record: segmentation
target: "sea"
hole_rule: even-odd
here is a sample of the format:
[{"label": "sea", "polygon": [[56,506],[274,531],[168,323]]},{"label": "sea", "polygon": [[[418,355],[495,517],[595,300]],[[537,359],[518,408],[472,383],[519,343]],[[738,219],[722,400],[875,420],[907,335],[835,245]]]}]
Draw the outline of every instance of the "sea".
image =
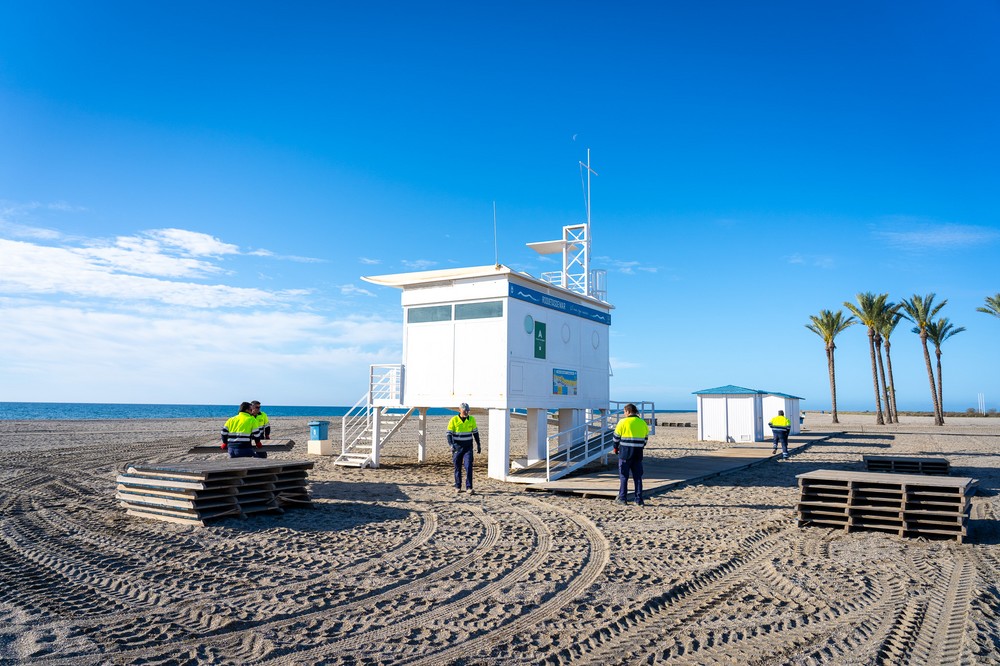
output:
[{"label": "sea", "polygon": [[[180,419],[201,418],[225,419],[233,415],[237,408],[232,405],[139,404],[107,403],[5,402],[0,402],[0,420],[80,420],[172,418]],[[263,405],[263,410],[271,417],[343,417],[350,408],[342,406],[295,406]],[[439,408],[429,408],[427,414],[433,416],[454,415],[454,410]],[[685,413],[693,410],[656,410],[657,413]]]}]

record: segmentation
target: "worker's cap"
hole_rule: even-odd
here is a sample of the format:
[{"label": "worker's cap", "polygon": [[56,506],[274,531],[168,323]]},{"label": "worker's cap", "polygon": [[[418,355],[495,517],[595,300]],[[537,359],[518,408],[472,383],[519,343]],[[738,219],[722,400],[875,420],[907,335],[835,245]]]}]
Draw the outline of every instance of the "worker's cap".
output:
[{"label": "worker's cap", "polygon": [[470,409],[468,404],[463,402],[459,406],[461,411],[469,411],[469,409]]}]

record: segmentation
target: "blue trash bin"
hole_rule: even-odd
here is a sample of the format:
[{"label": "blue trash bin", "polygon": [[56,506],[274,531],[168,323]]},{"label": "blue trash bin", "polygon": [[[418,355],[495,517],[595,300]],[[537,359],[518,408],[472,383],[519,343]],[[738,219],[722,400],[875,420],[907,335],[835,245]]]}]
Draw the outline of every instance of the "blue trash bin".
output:
[{"label": "blue trash bin", "polygon": [[310,430],[310,439],[313,440],[319,441],[328,439],[328,431],[329,421],[312,421],[308,423]]}]

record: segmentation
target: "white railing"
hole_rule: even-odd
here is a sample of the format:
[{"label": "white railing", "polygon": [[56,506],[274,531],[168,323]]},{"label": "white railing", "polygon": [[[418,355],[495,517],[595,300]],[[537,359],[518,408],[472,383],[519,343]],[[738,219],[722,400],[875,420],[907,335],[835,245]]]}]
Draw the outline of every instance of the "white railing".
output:
[{"label": "white railing", "polygon": [[561,287],[565,287],[564,280],[564,273],[560,271],[541,272],[540,279],[550,284]]},{"label": "white railing", "polygon": [[342,418],[342,454],[347,453],[359,439],[365,436],[370,430],[371,415],[374,411],[369,403],[369,393],[365,393],[345,414]]},{"label": "white railing", "polygon": [[[408,411],[388,434],[383,435],[379,427],[383,407],[402,405],[403,379],[403,365],[370,365],[369,389],[347,412],[341,419],[342,456],[349,453],[365,453],[369,455],[374,465],[378,465],[379,447],[388,437],[395,433],[413,410]],[[355,449],[368,449],[363,451]]]},{"label": "white railing", "polygon": [[[655,435],[656,420],[654,403],[650,401],[632,401],[638,411],[638,416],[644,420],[649,424],[649,435]],[[612,413],[612,420],[611,427],[614,428],[621,419],[623,415],[624,406],[630,401],[609,401],[609,406]]]},{"label": "white railing", "polygon": [[400,364],[370,365],[370,398],[369,403],[373,405],[390,406],[402,406],[404,367]]},{"label": "white railing", "polygon": [[607,302],[607,271],[603,269],[592,269],[590,281],[590,293],[589,295],[603,302]]},{"label": "white railing", "polygon": [[560,475],[567,473],[607,453],[611,446],[611,426],[608,412],[600,411],[599,415],[585,421],[582,425],[548,436],[546,447],[546,481],[552,481],[552,467],[561,463],[566,464]]}]

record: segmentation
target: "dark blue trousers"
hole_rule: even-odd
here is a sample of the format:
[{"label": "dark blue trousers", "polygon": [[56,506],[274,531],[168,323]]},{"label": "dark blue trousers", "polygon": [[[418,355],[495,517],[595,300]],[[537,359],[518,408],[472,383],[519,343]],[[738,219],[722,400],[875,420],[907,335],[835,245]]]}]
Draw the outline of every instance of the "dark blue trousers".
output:
[{"label": "dark blue trousers", "polygon": [[643,468],[642,462],[643,458],[643,447],[621,446],[619,450],[619,475],[620,483],[618,499],[627,501],[628,476],[632,476],[635,488],[635,500],[637,504],[643,504],[643,488],[642,484]]},{"label": "dark blue trousers", "polygon": [[784,457],[788,455],[788,440],[789,430],[782,428],[772,428],[774,443],[774,449],[777,449],[780,443]]},{"label": "dark blue trousers", "polygon": [[463,466],[465,471],[465,485],[466,489],[472,489],[473,467],[473,446],[471,443],[467,445],[459,445],[453,449],[454,477],[455,488],[460,489],[461,485]]},{"label": "dark blue trousers", "polygon": [[261,458],[267,458],[267,452],[257,450],[252,446],[246,446],[238,447],[228,446],[227,450],[230,458],[250,457]]}]

